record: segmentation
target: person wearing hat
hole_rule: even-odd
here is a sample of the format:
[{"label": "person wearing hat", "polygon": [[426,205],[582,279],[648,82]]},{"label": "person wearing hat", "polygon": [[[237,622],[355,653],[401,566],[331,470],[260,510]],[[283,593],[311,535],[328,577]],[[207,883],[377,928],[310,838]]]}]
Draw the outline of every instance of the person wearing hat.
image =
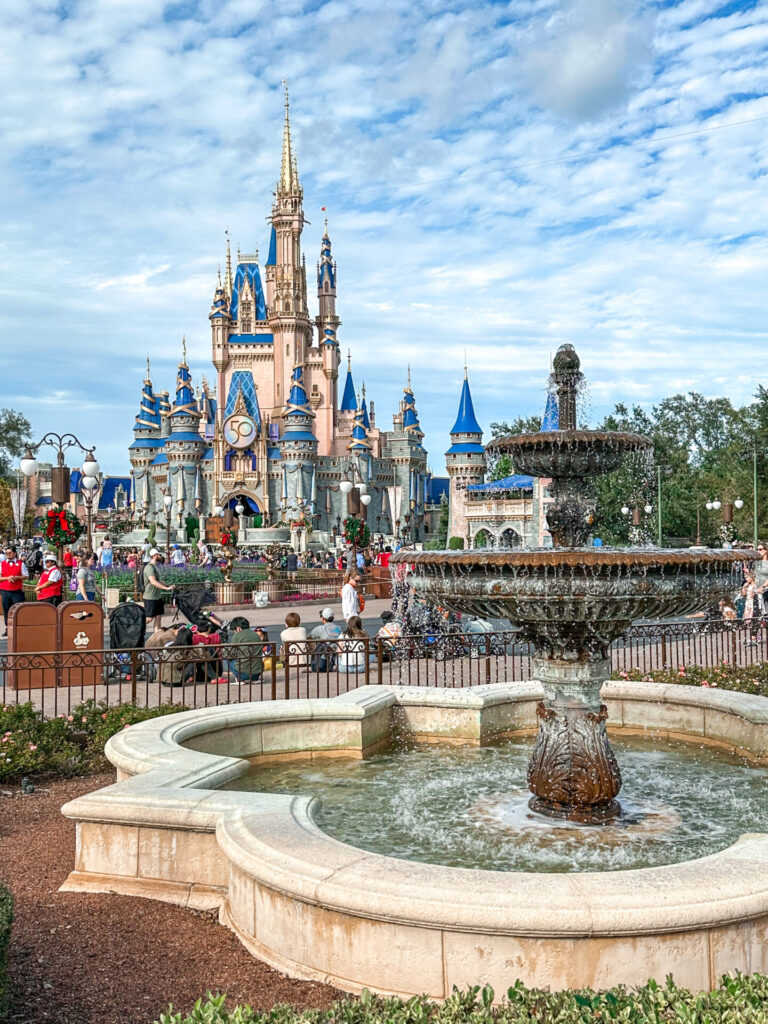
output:
[{"label": "person wearing hat", "polygon": [[170,560],[171,565],[176,566],[182,566],[186,564],[186,560],[184,552],[178,544],[174,544],[171,551]]},{"label": "person wearing hat", "polygon": [[310,639],[318,641],[313,647],[312,654],[312,667],[314,671],[328,671],[332,669],[335,662],[336,646],[335,641],[337,641],[342,632],[341,628],[335,621],[335,614],[329,606],[321,611],[321,623],[310,632]]},{"label": "person wearing hat", "polygon": [[47,551],[44,556],[44,569],[36,586],[35,591],[38,601],[47,603],[57,606],[61,603],[63,587],[63,577],[58,565],[58,560],[55,554]]},{"label": "person wearing hat", "polygon": [[23,588],[23,579],[29,575],[27,567],[22,559],[17,556],[16,546],[9,544],[5,548],[5,555],[0,564],[0,593],[2,597],[2,604],[5,627],[7,636],[8,614],[13,604],[23,602],[25,598]]},{"label": "person wearing hat", "polygon": [[161,557],[160,553],[155,547],[149,551],[150,559],[143,569],[144,580],[143,601],[147,619],[153,619],[154,632],[161,628],[164,609],[162,597],[162,591],[171,592],[173,588],[162,583],[157,576],[157,563]]}]

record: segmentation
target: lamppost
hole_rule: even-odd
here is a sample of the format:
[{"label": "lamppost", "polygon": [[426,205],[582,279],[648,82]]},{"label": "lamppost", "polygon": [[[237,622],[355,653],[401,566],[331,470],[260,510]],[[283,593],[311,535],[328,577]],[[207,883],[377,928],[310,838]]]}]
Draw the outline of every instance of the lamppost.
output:
[{"label": "lamppost", "polygon": [[170,538],[172,510],[173,501],[172,497],[169,493],[165,493],[163,497],[163,505],[165,510],[166,526],[166,561],[170,564]]},{"label": "lamppost", "polygon": [[92,535],[93,525],[93,511],[94,503],[101,489],[100,482],[97,477],[87,476],[83,475],[81,479],[81,491],[86,512],[86,530],[87,552],[93,551]]},{"label": "lamppost", "polygon": [[54,505],[64,506],[70,501],[70,474],[65,462],[65,453],[69,448],[76,447],[86,454],[82,467],[83,478],[98,480],[99,465],[93,454],[95,448],[86,448],[75,435],[68,433],[61,435],[50,431],[39,441],[28,448],[19,465],[22,473],[28,478],[32,477],[37,469],[36,454],[43,445],[53,447],[57,454],[57,465],[51,471],[51,498]]},{"label": "lamppost", "polygon": [[[361,504],[366,510],[372,499],[359,468],[354,462],[350,461],[345,470],[347,477],[339,482],[339,490],[349,498],[352,505],[351,511],[354,515],[356,504],[358,513]],[[349,568],[356,566],[357,546],[353,544],[348,555],[347,563]]]},{"label": "lamppost", "polygon": [[625,517],[631,515],[631,524],[629,528],[629,539],[632,544],[636,545],[640,544],[644,539],[643,522],[643,513],[650,516],[654,508],[649,504],[645,504],[642,508],[636,504],[632,509],[626,502],[621,508],[621,512]]},{"label": "lamppost", "polygon": [[734,512],[734,508],[741,509],[744,505],[744,501],[739,497],[732,502],[728,501],[724,502],[716,498],[716,499],[707,500],[704,507],[709,511],[719,511],[722,507],[722,523],[719,530],[720,536],[724,546],[731,546],[735,531],[733,526]]}]

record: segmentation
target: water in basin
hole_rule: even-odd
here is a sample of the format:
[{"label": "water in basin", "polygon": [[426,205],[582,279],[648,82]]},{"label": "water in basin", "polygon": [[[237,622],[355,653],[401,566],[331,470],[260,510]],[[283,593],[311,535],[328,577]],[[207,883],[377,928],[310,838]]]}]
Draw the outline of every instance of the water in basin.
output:
[{"label": "water in basin", "polygon": [[480,747],[400,746],[362,761],[346,759],[299,760],[255,767],[225,788],[310,795],[319,798],[313,812],[316,823],[328,834],[344,842],[376,853],[417,861],[488,870],[554,872],[618,870],[656,866],[696,858],[722,850],[747,831],[768,831],[768,772],[725,752],[690,743],[615,739],[614,746],[625,780],[621,819],[600,828],[553,820],[529,811],[526,774],[531,744],[510,740]]}]

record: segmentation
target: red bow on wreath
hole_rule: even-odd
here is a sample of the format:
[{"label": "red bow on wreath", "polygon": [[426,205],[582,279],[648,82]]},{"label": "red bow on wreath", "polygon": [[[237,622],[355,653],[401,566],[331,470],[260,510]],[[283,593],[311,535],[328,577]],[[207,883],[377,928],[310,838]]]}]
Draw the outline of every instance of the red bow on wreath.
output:
[{"label": "red bow on wreath", "polygon": [[66,533],[70,532],[67,514],[65,510],[58,511],[54,510],[50,510],[47,514],[48,519],[46,532],[47,538],[52,538],[55,533],[58,519],[58,525],[62,532]]},{"label": "red bow on wreath", "polygon": [[223,547],[228,547],[230,542],[230,533],[222,533],[221,538],[221,542]]}]

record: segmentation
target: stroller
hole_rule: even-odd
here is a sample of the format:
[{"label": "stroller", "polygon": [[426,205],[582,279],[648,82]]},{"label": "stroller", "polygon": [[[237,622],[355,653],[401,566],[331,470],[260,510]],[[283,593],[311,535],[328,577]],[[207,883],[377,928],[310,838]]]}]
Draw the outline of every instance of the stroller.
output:
[{"label": "stroller", "polygon": [[[204,586],[200,586],[181,591],[174,591],[173,601],[176,607],[188,621],[193,629],[205,630],[206,625],[211,624],[220,637],[222,645],[229,639],[229,624],[217,616],[205,610],[206,606],[217,603],[216,595]],[[186,674],[191,676],[196,682],[208,681],[219,676],[222,670],[221,660],[216,659],[202,660],[202,655],[206,647],[197,647],[199,663],[186,670]]]},{"label": "stroller", "polygon": [[[112,656],[109,675],[113,678],[129,675],[131,670],[131,657],[125,651],[131,649],[144,647],[146,632],[146,613],[142,604],[131,602],[125,602],[114,608],[109,614],[109,640],[111,649],[120,652]],[[142,654],[141,661],[145,660]]]}]

